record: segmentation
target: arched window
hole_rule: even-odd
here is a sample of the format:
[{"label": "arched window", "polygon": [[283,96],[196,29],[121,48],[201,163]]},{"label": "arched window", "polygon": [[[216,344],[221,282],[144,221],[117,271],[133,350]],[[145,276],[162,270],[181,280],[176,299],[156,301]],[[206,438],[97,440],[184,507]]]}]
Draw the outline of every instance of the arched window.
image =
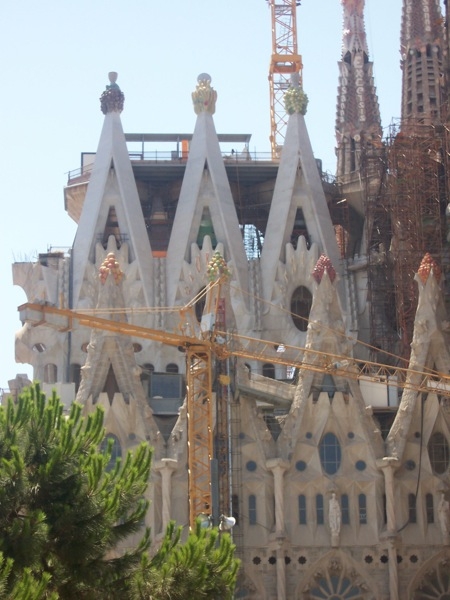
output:
[{"label": "arched window", "polygon": [[345,525],[351,524],[350,523],[349,502],[349,498],[347,494],[342,494],[341,497],[341,516],[342,524]]},{"label": "arched window", "polygon": [[425,496],[426,516],[427,523],[434,523],[434,501],[433,496],[430,492]]},{"label": "arched window", "polygon": [[430,438],[428,445],[428,450],[431,466],[435,474],[442,474],[446,472],[449,466],[450,452],[449,446],[446,437],[440,432],[435,432]]},{"label": "arched window", "polygon": [[263,376],[275,379],[275,368],[273,364],[267,363],[265,364],[264,364],[262,368],[262,372]]},{"label": "arched window", "polygon": [[408,522],[411,523],[416,523],[417,521],[416,501],[416,497],[415,494],[411,493],[409,494],[408,495]]},{"label": "arched window", "polygon": [[329,475],[334,475],[339,470],[341,462],[341,448],[338,439],[332,432],[327,432],[324,436],[319,446],[319,450],[320,458],[323,470]]},{"label": "arched window", "polygon": [[362,493],[358,495],[359,522],[361,524],[366,524],[367,522],[367,510],[366,495]]},{"label": "arched window", "polygon": [[256,499],[256,495],[252,494],[248,496],[248,513],[249,525],[256,525],[257,523],[257,514]]},{"label": "arched window", "polygon": [[294,291],[291,298],[291,313],[294,324],[297,329],[303,332],[307,330],[309,316],[312,304],[312,293],[304,286],[299,286]]},{"label": "arched window", "polygon": [[325,577],[320,573],[314,576],[314,580],[308,590],[306,597],[316,600],[326,599],[333,600],[340,600],[365,599],[369,597],[366,587],[359,581],[354,581],[356,578],[356,573],[346,574],[343,568],[338,570],[330,572],[326,572]]},{"label": "arched window", "polygon": [[104,452],[108,449],[108,445],[111,444],[111,453],[109,461],[105,469],[107,472],[113,469],[116,463],[116,460],[122,456],[122,451],[120,443],[118,438],[113,434],[107,434],[103,440],[100,445],[100,451]]},{"label": "arched window", "polygon": [[316,517],[317,525],[323,525],[324,523],[324,503],[323,496],[322,494],[318,494],[317,496],[316,494]]},{"label": "arched window", "polygon": [[48,384],[52,384],[56,383],[57,379],[57,366],[54,364],[46,364],[44,368],[44,382]]},{"label": "arched window", "polygon": [[299,524],[304,526],[307,522],[307,514],[306,503],[306,499],[305,495],[302,494],[298,496],[298,500],[299,520]]},{"label": "arched window", "polygon": [[174,363],[169,363],[166,367],[166,373],[178,373],[179,371],[178,365],[177,365]]}]

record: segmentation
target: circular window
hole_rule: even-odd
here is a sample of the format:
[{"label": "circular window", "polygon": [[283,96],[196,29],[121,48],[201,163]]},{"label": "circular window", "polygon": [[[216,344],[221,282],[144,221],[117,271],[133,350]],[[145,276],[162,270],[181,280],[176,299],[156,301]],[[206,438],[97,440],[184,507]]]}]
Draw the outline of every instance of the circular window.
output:
[{"label": "circular window", "polygon": [[251,460],[246,463],[246,467],[248,471],[252,472],[256,471],[257,467],[257,463],[255,461]]},{"label": "circular window", "polygon": [[309,439],[311,439],[313,437],[312,432],[307,432],[306,434],[306,438]]},{"label": "circular window", "polygon": [[405,464],[405,468],[410,471],[414,470],[416,466],[416,465],[415,461],[411,460],[407,460]]},{"label": "circular window", "polygon": [[305,461],[301,460],[300,460],[298,461],[297,461],[295,466],[298,471],[303,471],[306,469],[307,465]]},{"label": "circular window", "polygon": [[291,314],[295,327],[302,332],[306,332],[308,324],[308,320],[312,304],[312,295],[308,288],[304,286],[299,286],[293,292],[291,300]]},{"label": "circular window", "polygon": [[449,466],[450,454],[450,449],[446,437],[440,432],[436,432],[431,437],[428,444],[428,452],[432,469],[435,474],[442,474],[446,472]]},{"label": "circular window", "polygon": [[356,469],[360,471],[364,471],[365,470],[367,465],[366,465],[365,461],[361,460],[358,460],[355,464]]},{"label": "circular window", "polygon": [[324,436],[319,446],[319,450],[320,458],[323,470],[329,475],[334,475],[339,470],[341,462],[341,449],[340,444],[336,436],[331,432],[327,432]]},{"label": "circular window", "polygon": [[348,431],[348,435],[347,433],[349,439],[354,439],[355,435],[354,432],[350,431],[349,433]]}]

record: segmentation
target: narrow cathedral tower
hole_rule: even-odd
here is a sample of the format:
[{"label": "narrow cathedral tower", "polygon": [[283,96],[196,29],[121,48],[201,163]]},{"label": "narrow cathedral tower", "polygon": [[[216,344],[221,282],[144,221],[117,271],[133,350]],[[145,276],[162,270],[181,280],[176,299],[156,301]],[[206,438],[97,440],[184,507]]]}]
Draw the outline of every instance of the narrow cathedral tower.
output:
[{"label": "narrow cathedral tower", "polygon": [[380,142],[381,138],[381,127],[379,107],[372,74],[373,65],[369,60],[369,55],[364,24],[364,0],[342,0],[344,13],[343,24],[343,34],[342,57],[338,67],[340,71],[337,106],[336,133],[338,146],[337,151],[337,177],[353,173],[359,169],[359,159],[362,143],[368,141]]},{"label": "narrow cathedral tower", "polygon": [[418,124],[432,125],[440,121],[443,101],[443,60],[444,38],[443,20],[439,0],[403,0],[401,40],[402,90],[402,132]]}]

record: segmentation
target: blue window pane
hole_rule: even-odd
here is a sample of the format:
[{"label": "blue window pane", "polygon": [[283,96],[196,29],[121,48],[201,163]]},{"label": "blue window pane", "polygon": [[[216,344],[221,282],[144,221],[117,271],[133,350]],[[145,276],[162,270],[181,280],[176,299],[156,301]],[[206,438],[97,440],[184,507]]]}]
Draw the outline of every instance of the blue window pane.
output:
[{"label": "blue window pane", "polygon": [[417,521],[416,502],[416,498],[415,494],[411,493],[409,494],[408,495],[408,519],[409,523],[416,523]]},{"label": "blue window pane", "polygon": [[364,494],[359,494],[358,498],[359,516],[359,523],[362,524],[366,524],[367,522],[367,512],[366,499],[366,495]]},{"label": "blue window pane", "polygon": [[299,524],[304,526],[307,522],[306,502],[306,498],[303,494],[298,496],[299,514]]},{"label": "blue window pane", "polygon": [[446,472],[449,466],[450,458],[450,450],[445,436],[440,432],[435,432],[431,437],[428,446],[428,451],[431,464],[433,471],[438,474],[442,474]]},{"label": "blue window pane", "polygon": [[319,493],[316,497],[316,516],[317,524],[319,525],[323,525],[324,523],[324,508],[323,495]]},{"label": "blue window pane", "polygon": [[254,494],[250,494],[248,498],[248,512],[249,524],[252,525],[256,525],[257,521],[256,497]]},{"label": "blue window pane", "polygon": [[434,506],[433,495],[429,493],[430,494],[426,494],[426,511],[427,523],[434,523]]},{"label": "blue window pane", "polygon": [[349,502],[349,498],[347,494],[342,494],[341,499],[341,514],[342,524],[345,525],[351,524],[350,523]]},{"label": "blue window pane", "polygon": [[341,462],[341,448],[337,438],[332,432],[328,432],[323,437],[319,447],[320,458],[323,470],[329,475],[333,475],[339,470]]}]

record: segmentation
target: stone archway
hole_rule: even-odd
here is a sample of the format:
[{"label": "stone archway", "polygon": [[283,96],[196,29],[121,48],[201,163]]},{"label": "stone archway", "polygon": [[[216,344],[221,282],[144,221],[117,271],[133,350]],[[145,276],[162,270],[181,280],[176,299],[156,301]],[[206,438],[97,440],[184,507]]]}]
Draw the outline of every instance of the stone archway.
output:
[{"label": "stone archway", "polygon": [[450,554],[447,550],[445,553],[431,559],[423,566],[413,581],[408,596],[412,600],[450,600]]},{"label": "stone archway", "polygon": [[321,561],[319,565],[313,569],[313,571],[306,584],[304,583],[300,586],[296,597],[300,600],[374,600],[376,597],[367,583],[367,579],[360,574],[353,566],[346,564],[349,561],[343,561],[339,555],[333,555]]}]

